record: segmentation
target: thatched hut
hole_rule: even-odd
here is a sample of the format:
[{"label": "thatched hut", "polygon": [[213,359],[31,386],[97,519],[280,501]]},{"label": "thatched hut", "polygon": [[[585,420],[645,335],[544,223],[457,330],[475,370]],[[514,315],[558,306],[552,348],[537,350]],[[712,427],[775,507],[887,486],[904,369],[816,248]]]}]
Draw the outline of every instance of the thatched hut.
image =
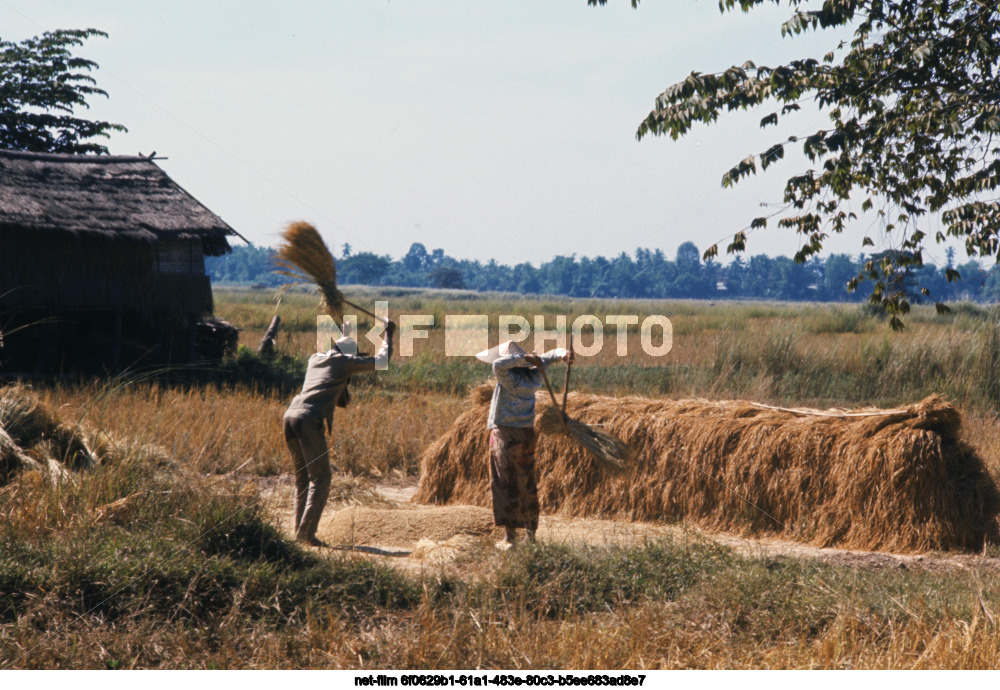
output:
[{"label": "thatched hut", "polygon": [[231,252],[228,238],[239,234],[169,178],[151,157],[95,156],[32,153],[0,150],[0,334],[0,371],[35,372],[117,370],[132,363],[155,364],[186,361],[219,354],[218,341],[232,339],[233,328],[212,318],[213,304],[210,281],[205,272],[204,257]]}]

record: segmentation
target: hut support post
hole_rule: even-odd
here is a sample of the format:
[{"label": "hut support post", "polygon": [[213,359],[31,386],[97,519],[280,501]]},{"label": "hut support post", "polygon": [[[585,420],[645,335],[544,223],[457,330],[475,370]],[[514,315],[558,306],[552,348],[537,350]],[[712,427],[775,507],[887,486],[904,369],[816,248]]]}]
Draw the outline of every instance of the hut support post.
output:
[{"label": "hut support post", "polygon": [[275,355],[275,339],[277,335],[280,324],[280,316],[274,315],[260,343],[258,350],[258,354],[268,357]]}]

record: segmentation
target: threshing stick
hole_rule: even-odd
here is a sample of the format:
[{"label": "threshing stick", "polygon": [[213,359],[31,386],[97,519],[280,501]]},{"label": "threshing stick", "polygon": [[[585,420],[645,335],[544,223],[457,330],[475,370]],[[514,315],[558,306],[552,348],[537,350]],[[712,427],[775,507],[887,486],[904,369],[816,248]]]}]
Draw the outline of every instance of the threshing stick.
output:
[{"label": "threshing stick", "polygon": [[565,376],[563,394],[562,407],[561,409],[564,417],[565,416],[571,368],[573,347],[572,333],[569,334],[569,350],[570,356],[567,362],[567,370]]},{"label": "threshing stick", "polygon": [[[555,396],[554,391],[548,379],[544,366],[539,366],[538,368],[542,376],[550,396],[554,408],[559,412],[560,408]],[[565,414],[560,413],[560,419],[567,434],[571,434],[566,420]]]},{"label": "threshing stick", "polygon": [[385,318],[380,317],[370,311],[351,302],[343,298],[343,304],[344,304],[360,311],[364,314],[369,316],[377,320],[382,322],[384,325],[388,325],[389,320]]}]

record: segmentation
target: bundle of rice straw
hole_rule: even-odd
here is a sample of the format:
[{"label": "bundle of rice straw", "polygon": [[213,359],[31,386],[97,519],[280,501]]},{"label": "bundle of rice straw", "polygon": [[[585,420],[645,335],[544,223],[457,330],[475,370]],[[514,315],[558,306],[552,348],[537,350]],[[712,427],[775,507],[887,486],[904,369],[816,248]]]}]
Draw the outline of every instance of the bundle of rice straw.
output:
[{"label": "bundle of rice straw", "polygon": [[625,472],[627,463],[632,460],[634,453],[631,447],[614,436],[599,431],[590,426],[563,413],[560,409],[553,406],[545,406],[537,424],[539,431],[545,434],[564,434],[572,439],[585,450],[604,470],[615,473]]},{"label": "bundle of rice straw", "polygon": [[97,462],[97,456],[89,445],[84,431],[77,425],[65,423],[32,391],[19,385],[0,388],[0,484],[7,483],[16,472],[28,470],[47,470],[54,480],[65,476],[65,468],[83,469]]},{"label": "bundle of rice straw", "polygon": [[305,222],[293,222],[288,225],[281,235],[282,240],[277,250],[275,262],[279,267],[278,272],[293,278],[298,282],[315,283],[321,292],[326,309],[332,317],[337,318],[343,315],[344,296],[336,287],[336,268],[334,259],[315,227]]},{"label": "bundle of rice straw", "polygon": [[7,483],[14,475],[20,472],[30,470],[41,470],[42,466],[29,456],[18,446],[4,429],[0,426],[0,485]]},{"label": "bundle of rice straw", "polygon": [[[563,394],[563,405],[559,407],[556,398],[544,369],[540,371],[553,406],[544,408],[538,424],[539,430],[544,433],[554,434],[563,433],[578,444],[607,471],[615,473],[624,472],[626,463],[632,459],[633,453],[632,448],[613,436],[603,433],[580,421],[572,418],[564,412],[567,401],[571,361],[567,365]],[[572,336],[570,336],[570,348],[572,348]]]},{"label": "bundle of rice straw", "polygon": [[[611,475],[595,467],[582,448],[564,436],[540,435],[536,452],[540,502],[544,512],[639,521],[682,519],[703,528],[749,534],[771,534],[824,546],[908,552],[955,549],[981,551],[985,541],[996,540],[1000,495],[981,458],[958,437],[962,419],[954,406],[936,395],[900,410],[824,411],[769,408],[744,401],[662,400],[570,394],[566,412],[587,424],[610,430],[635,450],[635,458],[621,475]],[[468,409],[421,457],[421,484],[414,502],[490,506],[487,405]]]},{"label": "bundle of rice straw", "polygon": [[[540,433],[568,436],[583,448],[606,472],[619,473],[624,471],[628,462],[632,460],[634,452],[630,446],[614,436],[601,432],[586,424],[563,414],[562,410],[552,405],[544,405],[536,425]],[[469,394],[469,402],[474,406],[491,404],[493,389],[496,384],[495,380],[488,383],[473,387]]]}]

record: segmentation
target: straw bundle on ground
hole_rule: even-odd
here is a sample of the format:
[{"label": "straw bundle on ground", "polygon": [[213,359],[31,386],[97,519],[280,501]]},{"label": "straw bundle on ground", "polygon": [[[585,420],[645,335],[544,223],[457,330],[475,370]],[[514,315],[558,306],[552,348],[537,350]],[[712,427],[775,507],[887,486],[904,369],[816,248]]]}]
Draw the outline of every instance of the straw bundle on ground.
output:
[{"label": "straw bundle on ground", "polygon": [[7,483],[11,477],[20,472],[30,470],[41,470],[42,466],[22,450],[0,426],[0,485]]},{"label": "straw bundle on ground", "polygon": [[[939,549],[981,550],[986,539],[996,539],[1000,497],[980,458],[958,438],[961,416],[949,402],[933,396],[904,409],[850,416],[838,411],[782,410],[739,401],[661,400],[570,394],[567,412],[574,418],[609,431],[635,449],[635,458],[625,473],[614,477],[596,468],[579,447],[564,437],[540,434],[536,459],[543,512],[643,521],[678,518],[706,528],[748,533],[767,533],[826,546],[911,552]],[[421,457],[421,485],[413,501],[490,506],[486,420],[489,407],[482,405],[466,411]]]},{"label": "straw bundle on ground", "polygon": [[0,388],[0,484],[6,483],[17,472],[29,470],[47,470],[54,479],[64,476],[65,468],[82,469],[98,461],[97,454],[91,449],[84,431],[75,425],[65,423],[30,390],[19,385]]}]

